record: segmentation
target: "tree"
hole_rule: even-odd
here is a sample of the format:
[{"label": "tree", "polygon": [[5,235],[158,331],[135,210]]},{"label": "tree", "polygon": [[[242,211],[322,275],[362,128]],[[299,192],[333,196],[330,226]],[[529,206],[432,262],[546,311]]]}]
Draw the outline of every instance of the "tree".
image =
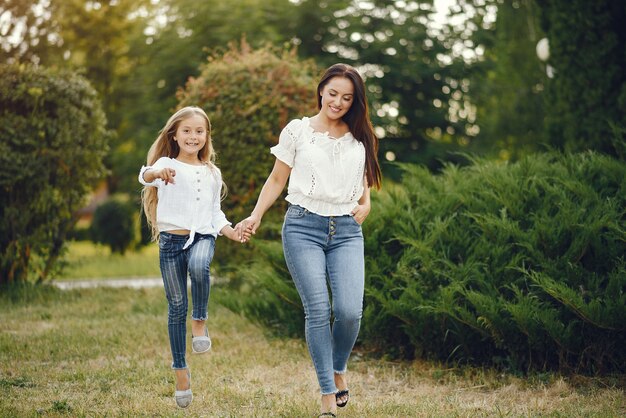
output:
[{"label": "tree", "polygon": [[[300,60],[292,49],[282,50],[269,47],[253,49],[243,40],[240,47],[233,44],[226,52],[213,54],[201,68],[198,77],[192,77],[178,94],[178,106],[197,105],[205,109],[212,123],[212,138],[222,176],[228,188],[228,194],[222,202],[222,207],[230,221],[238,221],[251,212],[275,159],[268,149],[277,143],[281,130],[291,119],[315,112],[317,103],[315,90],[318,76],[316,68],[312,62]],[[220,267],[240,263],[247,258],[241,257],[248,249],[239,245],[222,247],[216,254]],[[264,219],[264,227],[257,237],[278,237],[282,215],[281,210],[273,210]],[[237,252],[235,257],[229,250]]]},{"label": "tree", "polygon": [[615,131],[626,127],[626,34],[626,3],[620,0],[599,0],[591,2],[580,0],[569,1],[561,0],[537,0],[541,13],[541,22],[549,40],[550,50],[549,64],[554,68],[554,76],[547,85],[548,101],[546,120],[548,141],[555,147],[573,151],[590,149],[618,156],[618,150],[623,150],[623,135],[616,138]]},{"label": "tree", "polygon": [[58,35],[59,28],[45,0],[28,1],[18,0],[4,0],[0,7],[0,20],[3,24],[0,39],[0,62],[8,63],[25,62],[36,64],[48,61],[49,57],[61,55],[61,43]]},{"label": "tree", "polygon": [[473,52],[473,57],[469,63],[468,73],[469,85],[467,97],[476,108],[476,124],[480,127],[470,149],[479,153],[505,160],[513,160],[540,149],[544,141],[543,129],[544,111],[544,91],[547,78],[545,65],[537,58],[536,44],[543,36],[539,27],[538,8],[533,0],[510,1],[488,0],[461,1],[453,10],[453,16],[462,16],[461,23],[451,27],[456,42]]},{"label": "tree", "polygon": [[436,32],[432,23],[433,1],[411,2],[401,1],[339,2],[343,7],[336,10],[334,2],[321,2],[317,10],[313,11],[312,1],[301,1],[298,6],[305,15],[319,16],[324,30],[311,27],[319,24],[314,18],[310,24],[303,23],[296,32],[302,41],[301,50],[305,53],[325,53],[318,59],[325,64],[339,61],[349,63],[360,69],[366,79],[373,122],[381,139],[381,155],[391,150],[399,161],[427,163],[433,167],[438,165],[437,158],[444,157],[446,149],[455,149],[468,143],[471,136],[471,121],[463,99],[465,85],[463,60],[452,51],[452,45],[447,42],[446,27]]},{"label": "tree", "polygon": [[282,128],[293,118],[316,112],[315,89],[318,75],[317,70],[311,61],[300,61],[293,50],[283,50],[267,47],[254,50],[243,40],[239,48],[232,43],[230,49],[222,54],[213,54],[207,63],[201,67],[199,76],[190,79],[178,94],[179,102],[178,106],[197,105],[205,109],[211,120],[213,144],[218,156],[218,162],[229,191],[228,197],[223,204],[228,212],[237,216],[247,215],[252,210],[264,181],[271,170],[274,158],[269,152],[269,148],[276,144]]},{"label": "tree", "polygon": [[[289,40],[286,16],[293,6],[288,0],[247,0],[235,2],[224,0],[197,1],[193,0],[164,0],[148,9],[144,31],[135,33],[129,44],[129,55],[132,61],[137,63],[128,79],[124,81],[122,106],[124,110],[118,131],[120,141],[112,156],[112,163],[120,182],[114,185],[120,191],[136,191],[136,170],[144,160],[148,149],[172,111],[177,105],[176,92],[189,78],[198,76],[201,65],[205,64],[208,55],[226,51],[230,42],[238,42],[245,36],[251,46],[260,47],[270,43],[278,45]],[[167,16],[167,21],[163,23],[162,16]]]},{"label": "tree", "polygon": [[87,193],[106,173],[103,162],[107,149],[106,119],[95,91],[86,79],[71,72],[50,70],[23,65],[0,65],[0,136],[3,140],[0,144],[0,233],[0,284],[32,279],[43,281],[50,275],[61,252],[67,234],[77,220],[76,213],[84,204]]}]

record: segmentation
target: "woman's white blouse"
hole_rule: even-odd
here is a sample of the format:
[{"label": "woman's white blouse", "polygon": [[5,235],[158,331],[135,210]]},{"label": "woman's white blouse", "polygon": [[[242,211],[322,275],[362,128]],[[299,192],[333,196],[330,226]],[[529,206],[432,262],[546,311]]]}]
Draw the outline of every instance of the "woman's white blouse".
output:
[{"label": "woman's white blouse", "polygon": [[[222,185],[221,173],[217,167],[205,165],[196,166],[184,163],[172,158],[162,157],[151,166],[142,166],[139,175],[139,182],[146,186],[153,186],[158,188],[157,194],[158,198],[156,217],[157,228],[160,232],[181,229],[191,230],[189,238],[183,247],[186,248],[194,241],[195,233],[210,234],[217,237],[224,226],[232,224],[227,220],[220,206],[220,197]],[[166,184],[161,178],[149,183],[144,180],[143,173],[149,169],[159,170],[165,167],[175,169],[174,183]]]},{"label": "woman's white blouse", "polygon": [[330,137],[327,133],[316,132],[312,128],[308,117],[290,121],[280,134],[279,143],[271,149],[271,153],[292,168],[289,181],[287,201],[293,204],[301,206],[314,213],[324,216],[338,216],[350,214],[351,210],[356,206],[364,191],[365,147],[349,133],[339,138]]}]

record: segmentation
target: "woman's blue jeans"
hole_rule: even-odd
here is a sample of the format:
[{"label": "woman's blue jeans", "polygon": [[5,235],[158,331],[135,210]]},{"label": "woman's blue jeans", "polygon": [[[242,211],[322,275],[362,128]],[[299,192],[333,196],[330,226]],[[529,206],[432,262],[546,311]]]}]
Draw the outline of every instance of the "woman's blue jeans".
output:
[{"label": "woman's blue jeans", "polygon": [[[286,263],[301,298],[305,315],[305,334],[308,347],[316,372],[322,395],[331,394],[337,392],[333,373],[345,373],[349,357],[358,335],[362,313],[364,286],[364,251],[362,229],[352,216],[320,216],[296,205],[291,205],[286,213],[282,231],[283,247]],[[331,325],[331,307],[329,289],[332,295],[332,311],[334,319]]]},{"label": "woman's blue jeans", "polygon": [[215,244],[215,239],[214,235],[195,234],[194,242],[187,249],[182,249],[189,236],[172,234],[161,231],[159,239],[159,249],[160,267],[168,304],[168,332],[173,360],[172,369],[183,369],[187,368],[185,357],[186,351],[186,322],[188,309],[187,278],[189,273],[191,281],[192,311],[192,320],[207,320],[210,288],[210,264],[214,254]]}]

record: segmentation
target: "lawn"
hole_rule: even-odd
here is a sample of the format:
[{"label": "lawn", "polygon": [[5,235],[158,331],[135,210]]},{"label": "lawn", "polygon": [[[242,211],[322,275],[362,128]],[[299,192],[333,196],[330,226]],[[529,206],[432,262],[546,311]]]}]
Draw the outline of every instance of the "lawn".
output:
[{"label": "lawn", "polygon": [[[176,408],[173,398],[174,383],[166,332],[166,306],[162,289],[116,289],[104,288],[63,291],[52,288],[42,291],[35,297],[9,298],[6,292],[0,296],[0,416],[188,416],[221,417],[315,417],[317,412],[317,385],[304,341],[269,337],[261,328],[221,306],[219,302],[226,290],[216,285],[212,290],[209,327],[215,346],[208,355],[188,356],[192,374],[193,404],[185,411]],[[357,350],[351,362],[349,376],[352,398],[347,408],[339,410],[339,417],[454,417],[499,416],[617,417],[626,414],[623,377],[585,378],[545,374],[524,378],[483,369],[446,367],[427,362],[390,362],[371,358]]]},{"label": "lawn", "polygon": [[153,277],[160,277],[158,254],[158,245],[152,243],[136,251],[128,251],[124,255],[111,253],[109,247],[86,241],[74,241],[68,243],[68,251],[64,258],[66,266],[58,280],[110,278]]}]

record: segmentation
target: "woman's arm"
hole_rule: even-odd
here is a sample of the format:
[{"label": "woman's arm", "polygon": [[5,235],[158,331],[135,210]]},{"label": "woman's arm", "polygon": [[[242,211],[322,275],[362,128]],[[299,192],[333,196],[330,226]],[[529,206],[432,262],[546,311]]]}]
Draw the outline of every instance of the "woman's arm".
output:
[{"label": "woman's arm", "polygon": [[370,189],[367,183],[366,177],[364,180],[364,190],[362,195],[358,202],[358,204],[351,212],[351,214],[359,224],[363,223],[369,214],[371,208],[370,193]]},{"label": "woman's arm", "polygon": [[286,184],[292,169],[287,164],[280,160],[276,159],[273,169],[266,181],[262,189],[254,209],[249,217],[244,220],[244,228],[248,229],[253,235],[259,227],[262,218],[265,213],[281,194]]}]

